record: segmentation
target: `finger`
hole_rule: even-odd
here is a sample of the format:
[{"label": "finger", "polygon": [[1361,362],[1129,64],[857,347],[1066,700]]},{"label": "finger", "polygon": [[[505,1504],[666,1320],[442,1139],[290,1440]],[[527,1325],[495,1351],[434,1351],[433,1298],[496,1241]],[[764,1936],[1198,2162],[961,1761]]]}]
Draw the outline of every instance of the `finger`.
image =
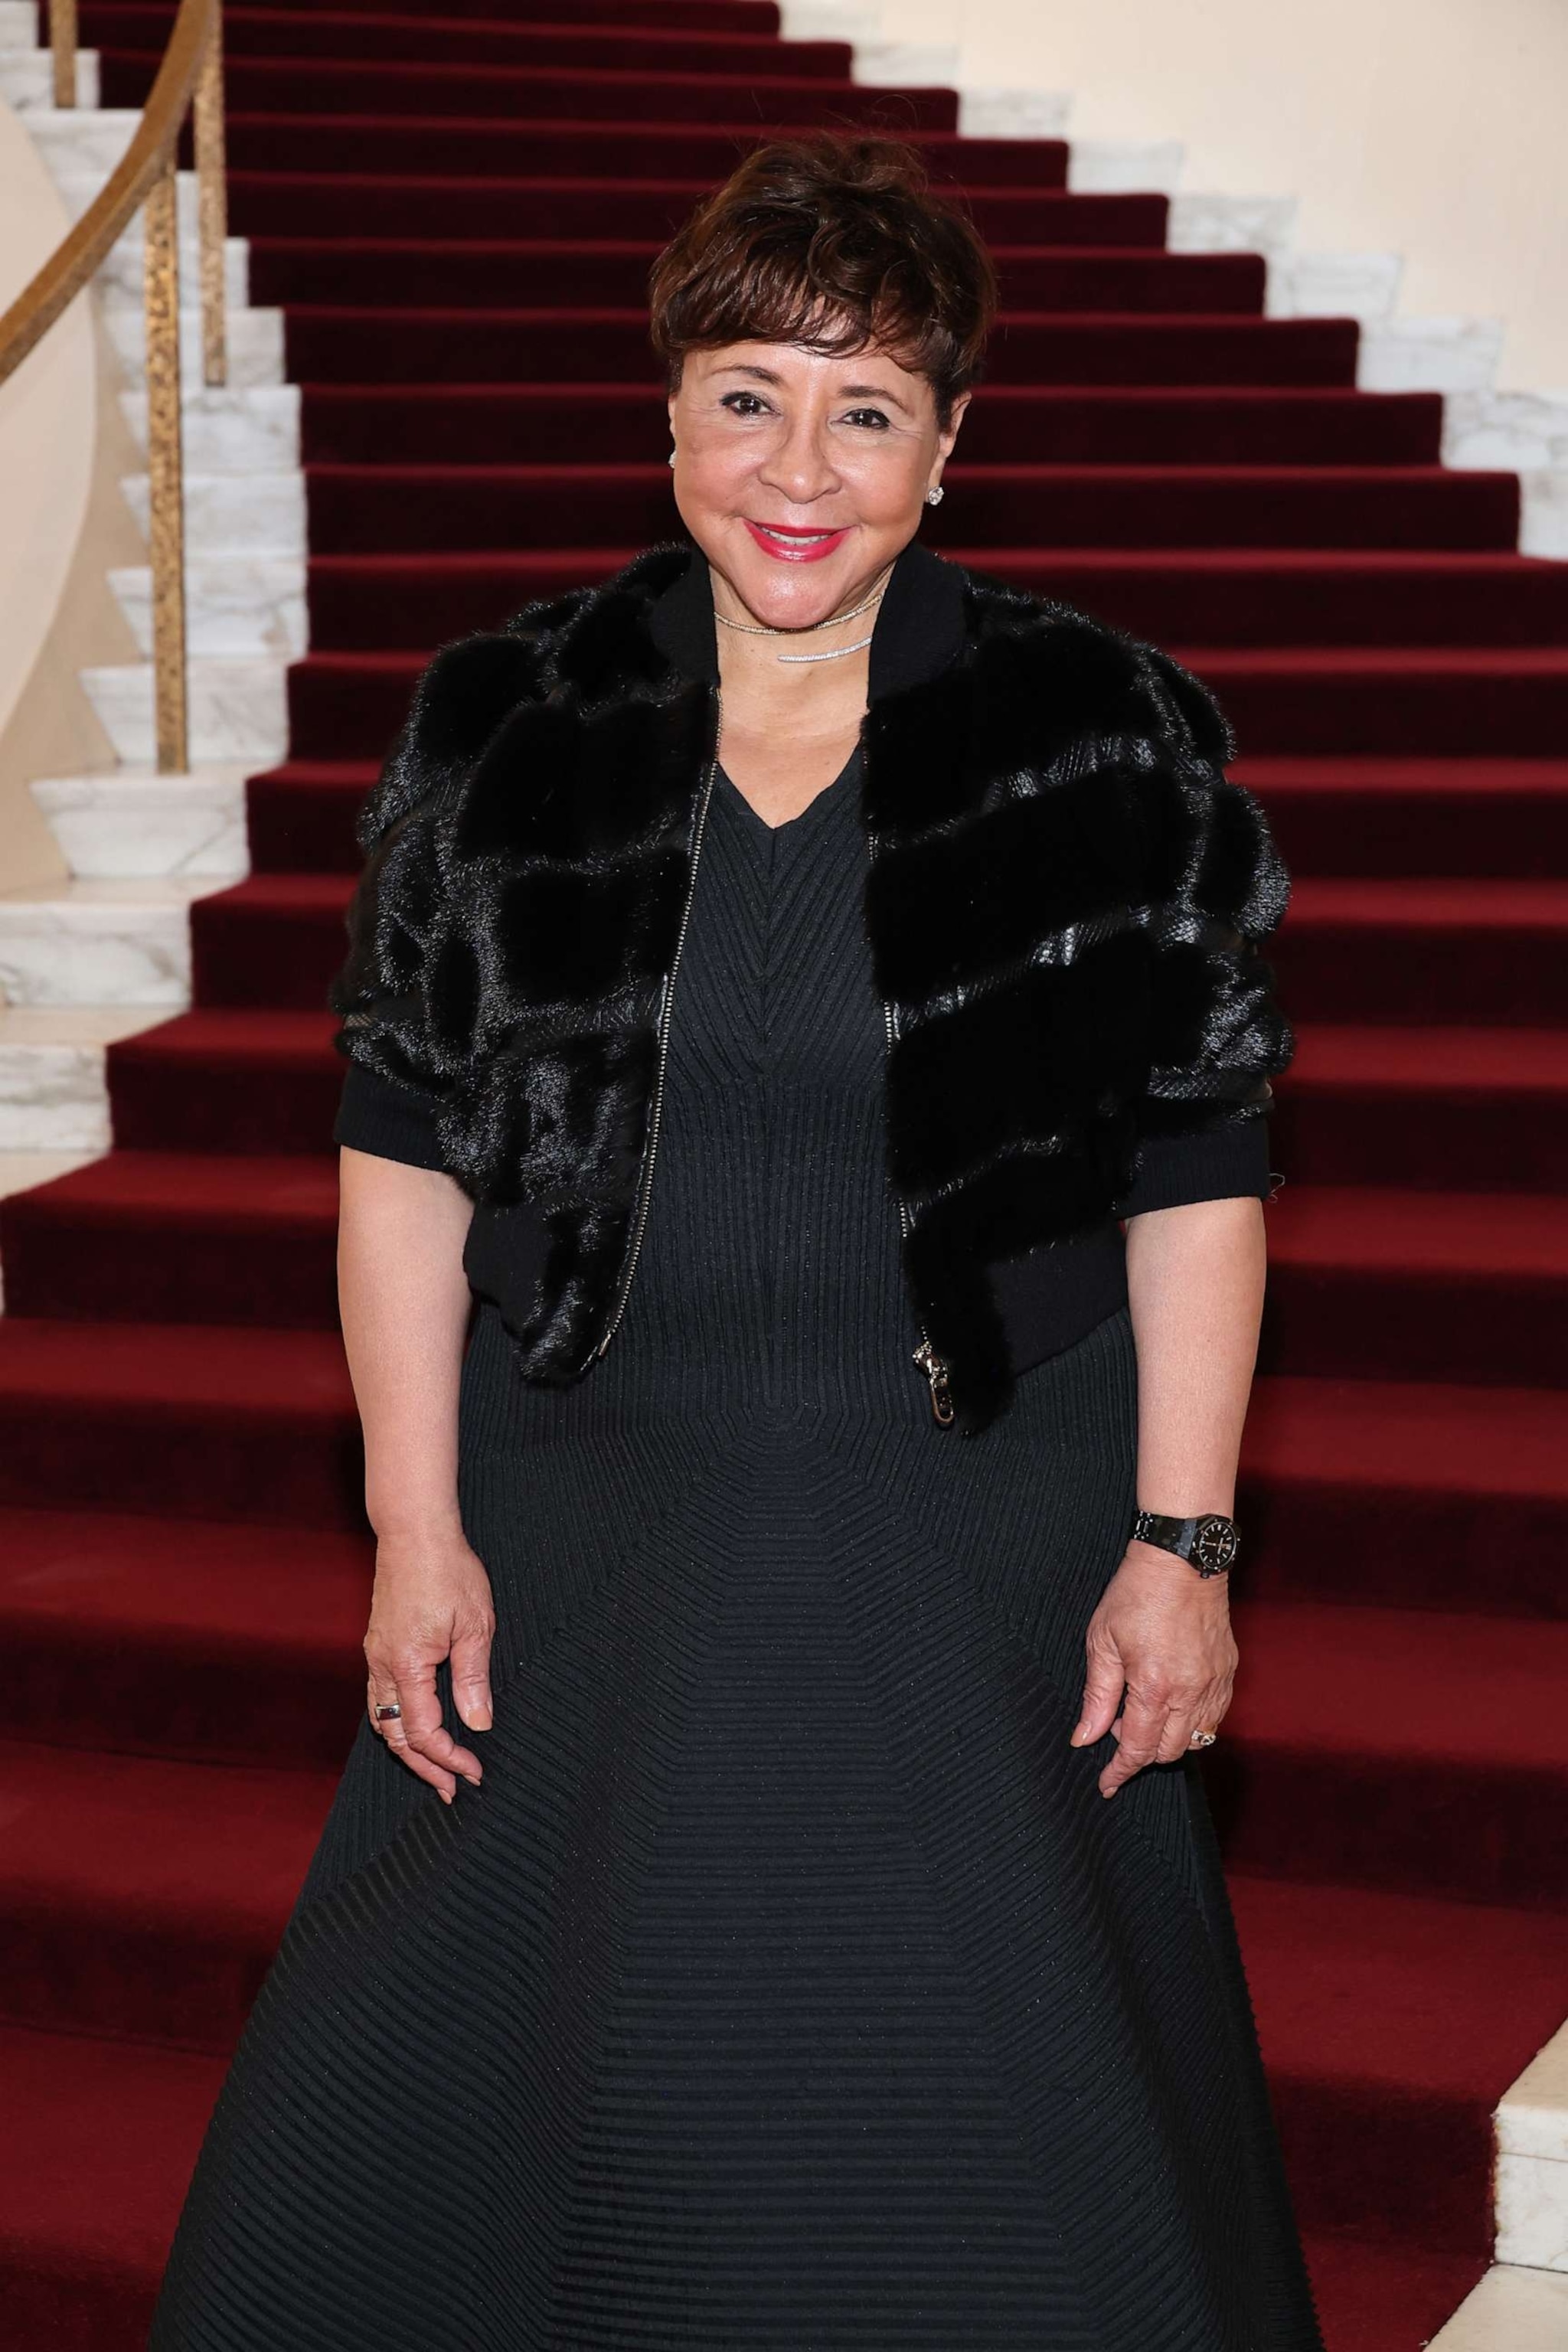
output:
[{"label": "finger", "polygon": [[366,1700],[373,1726],[388,1748],[417,1778],[430,1785],[449,1802],[456,1785],[452,1776],[410,1748],[403,1715],[377,1718],[375,1710],[380,1705],[402,1706],[396,1678],[387,1667],[373,1672]]},{"label": "finger", "polygon": [[1157,1752],[1156,1760],[1162,1763],[1176,1762],[1188,1750],[1193,1732],[1201,1727],[1211,1728],[1198,1704],[1188,1700],[1173,1706],[1165,1724]]},{"label": "finger", "polygon": [[1091,1635],[1087,1651],[1088,1663],[1080,1715],[1068,1744],[1086,1746],[1102,1738],[1110,1729],[1121,1705],[1126,1680],[1121,1658],[1113,1644]]},{"label": "finger", "polygon": [[458,1633],[453,1639],[450,1654],[454,1703],[460,1720],[472,1730],[489,1730],[493,1725],[493,1709],[489,1668],[493,1627],[487,1623]]},{"label": "finger", "polygon": [[477,1785],[483,1773],[478,1757],[458,1744],[444,1725],[434,1660],[408,1658],[397,1661],[395,1670],[403,1706],[403,1728],[411,1749],[437,1767],[447,1780],[458,1774]]},{"label": "finger", "polygon": [[1163,1695],[1140,1694],[1130,1687],[1116,1755],[1100,1774],[1098,1784],[1102,1795],[1110,1796],[1156,1757],[1169,1711],[1169,1703]]}]

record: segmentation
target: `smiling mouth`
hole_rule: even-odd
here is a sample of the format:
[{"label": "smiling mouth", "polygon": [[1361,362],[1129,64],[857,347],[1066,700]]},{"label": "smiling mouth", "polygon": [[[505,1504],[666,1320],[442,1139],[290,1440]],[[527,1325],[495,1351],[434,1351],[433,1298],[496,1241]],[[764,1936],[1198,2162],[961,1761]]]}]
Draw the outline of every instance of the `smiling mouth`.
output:
[{"label": "smiling mouth", "polygon": [[757,544],[768,553],[783,560],[798,562],[816,560],[841,543],[847,534],[848,526],[825,530],[763,524],[746,518],[746,527]]}]

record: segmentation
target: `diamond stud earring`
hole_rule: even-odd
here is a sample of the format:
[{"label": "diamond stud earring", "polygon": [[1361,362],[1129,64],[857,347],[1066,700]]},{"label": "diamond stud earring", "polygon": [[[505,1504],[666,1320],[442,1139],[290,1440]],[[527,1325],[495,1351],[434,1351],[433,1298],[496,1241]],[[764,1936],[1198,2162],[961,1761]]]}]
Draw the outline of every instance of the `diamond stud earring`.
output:
[{"label": "diamond stud earring", "polygon": [[675,466],[677,461],[676,452],[672,449],[668,456],[668,464],[672,469]]},{"label": "diamond stud earring", "polygon": [[943,488],[939,484],[926,490],[924,503],[933,508],[941,503],[944,495]]}]

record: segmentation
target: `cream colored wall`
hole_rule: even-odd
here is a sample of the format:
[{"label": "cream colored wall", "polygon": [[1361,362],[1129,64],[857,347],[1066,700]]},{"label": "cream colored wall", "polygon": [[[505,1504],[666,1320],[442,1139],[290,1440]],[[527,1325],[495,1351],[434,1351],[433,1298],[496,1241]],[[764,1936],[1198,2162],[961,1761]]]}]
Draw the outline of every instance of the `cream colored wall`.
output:
[{"label": "cream colored wall", "polygon": [[1509,334],[1497,381],[1503,389],[1568,391],[1568,0],[881,0],[880,38],[960,45],[963,85],[1045,89],[1073,93],[1072,132],[1089,138],[1181,139],[1188,150],[1184,188],[1235,194],[1295,194],[1301,199],[1299,242],[1303,250],[1395,250],[1405,257],[1403,312],[1503,317]]},{"label": "cream colored wall", "polygon": [[[80,663],[125,654],[126,634],[103,577],[107,561],[136,561],[135,532],[99,450],[100,398],[107,360],[88,300],[79,300],[0,390],[0,889],[58,877],[66,865],[26,787],[31,776],[111,767],[114,755],[75,676]],[[17,114],[0,100],[0,310],[6,307],[67,232],[70,220]],[[84,534],[97,518],[107,534],[95,554],[87,550]]]}]

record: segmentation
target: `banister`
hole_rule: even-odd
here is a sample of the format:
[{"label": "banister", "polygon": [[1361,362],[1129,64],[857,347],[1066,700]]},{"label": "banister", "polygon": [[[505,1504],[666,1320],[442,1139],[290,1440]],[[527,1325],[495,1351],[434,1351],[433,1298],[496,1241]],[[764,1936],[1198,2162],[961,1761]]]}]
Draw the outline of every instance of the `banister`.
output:
[{"label": "banister", "polygon": [[[144,273],[154,681],[158,768],[165,773],[188,766],[176,157],[185,114],[194,108],[204,381],[210,386],[226,383],[224,141],[221,0],[182,0],[170,39],[130,147],[93,202],[0,319],[0,383],[16,370],[90,280],[141,206],[146,206]],[[76,57],[75,0],[51,0],[56,104],[74,103]]]}]

